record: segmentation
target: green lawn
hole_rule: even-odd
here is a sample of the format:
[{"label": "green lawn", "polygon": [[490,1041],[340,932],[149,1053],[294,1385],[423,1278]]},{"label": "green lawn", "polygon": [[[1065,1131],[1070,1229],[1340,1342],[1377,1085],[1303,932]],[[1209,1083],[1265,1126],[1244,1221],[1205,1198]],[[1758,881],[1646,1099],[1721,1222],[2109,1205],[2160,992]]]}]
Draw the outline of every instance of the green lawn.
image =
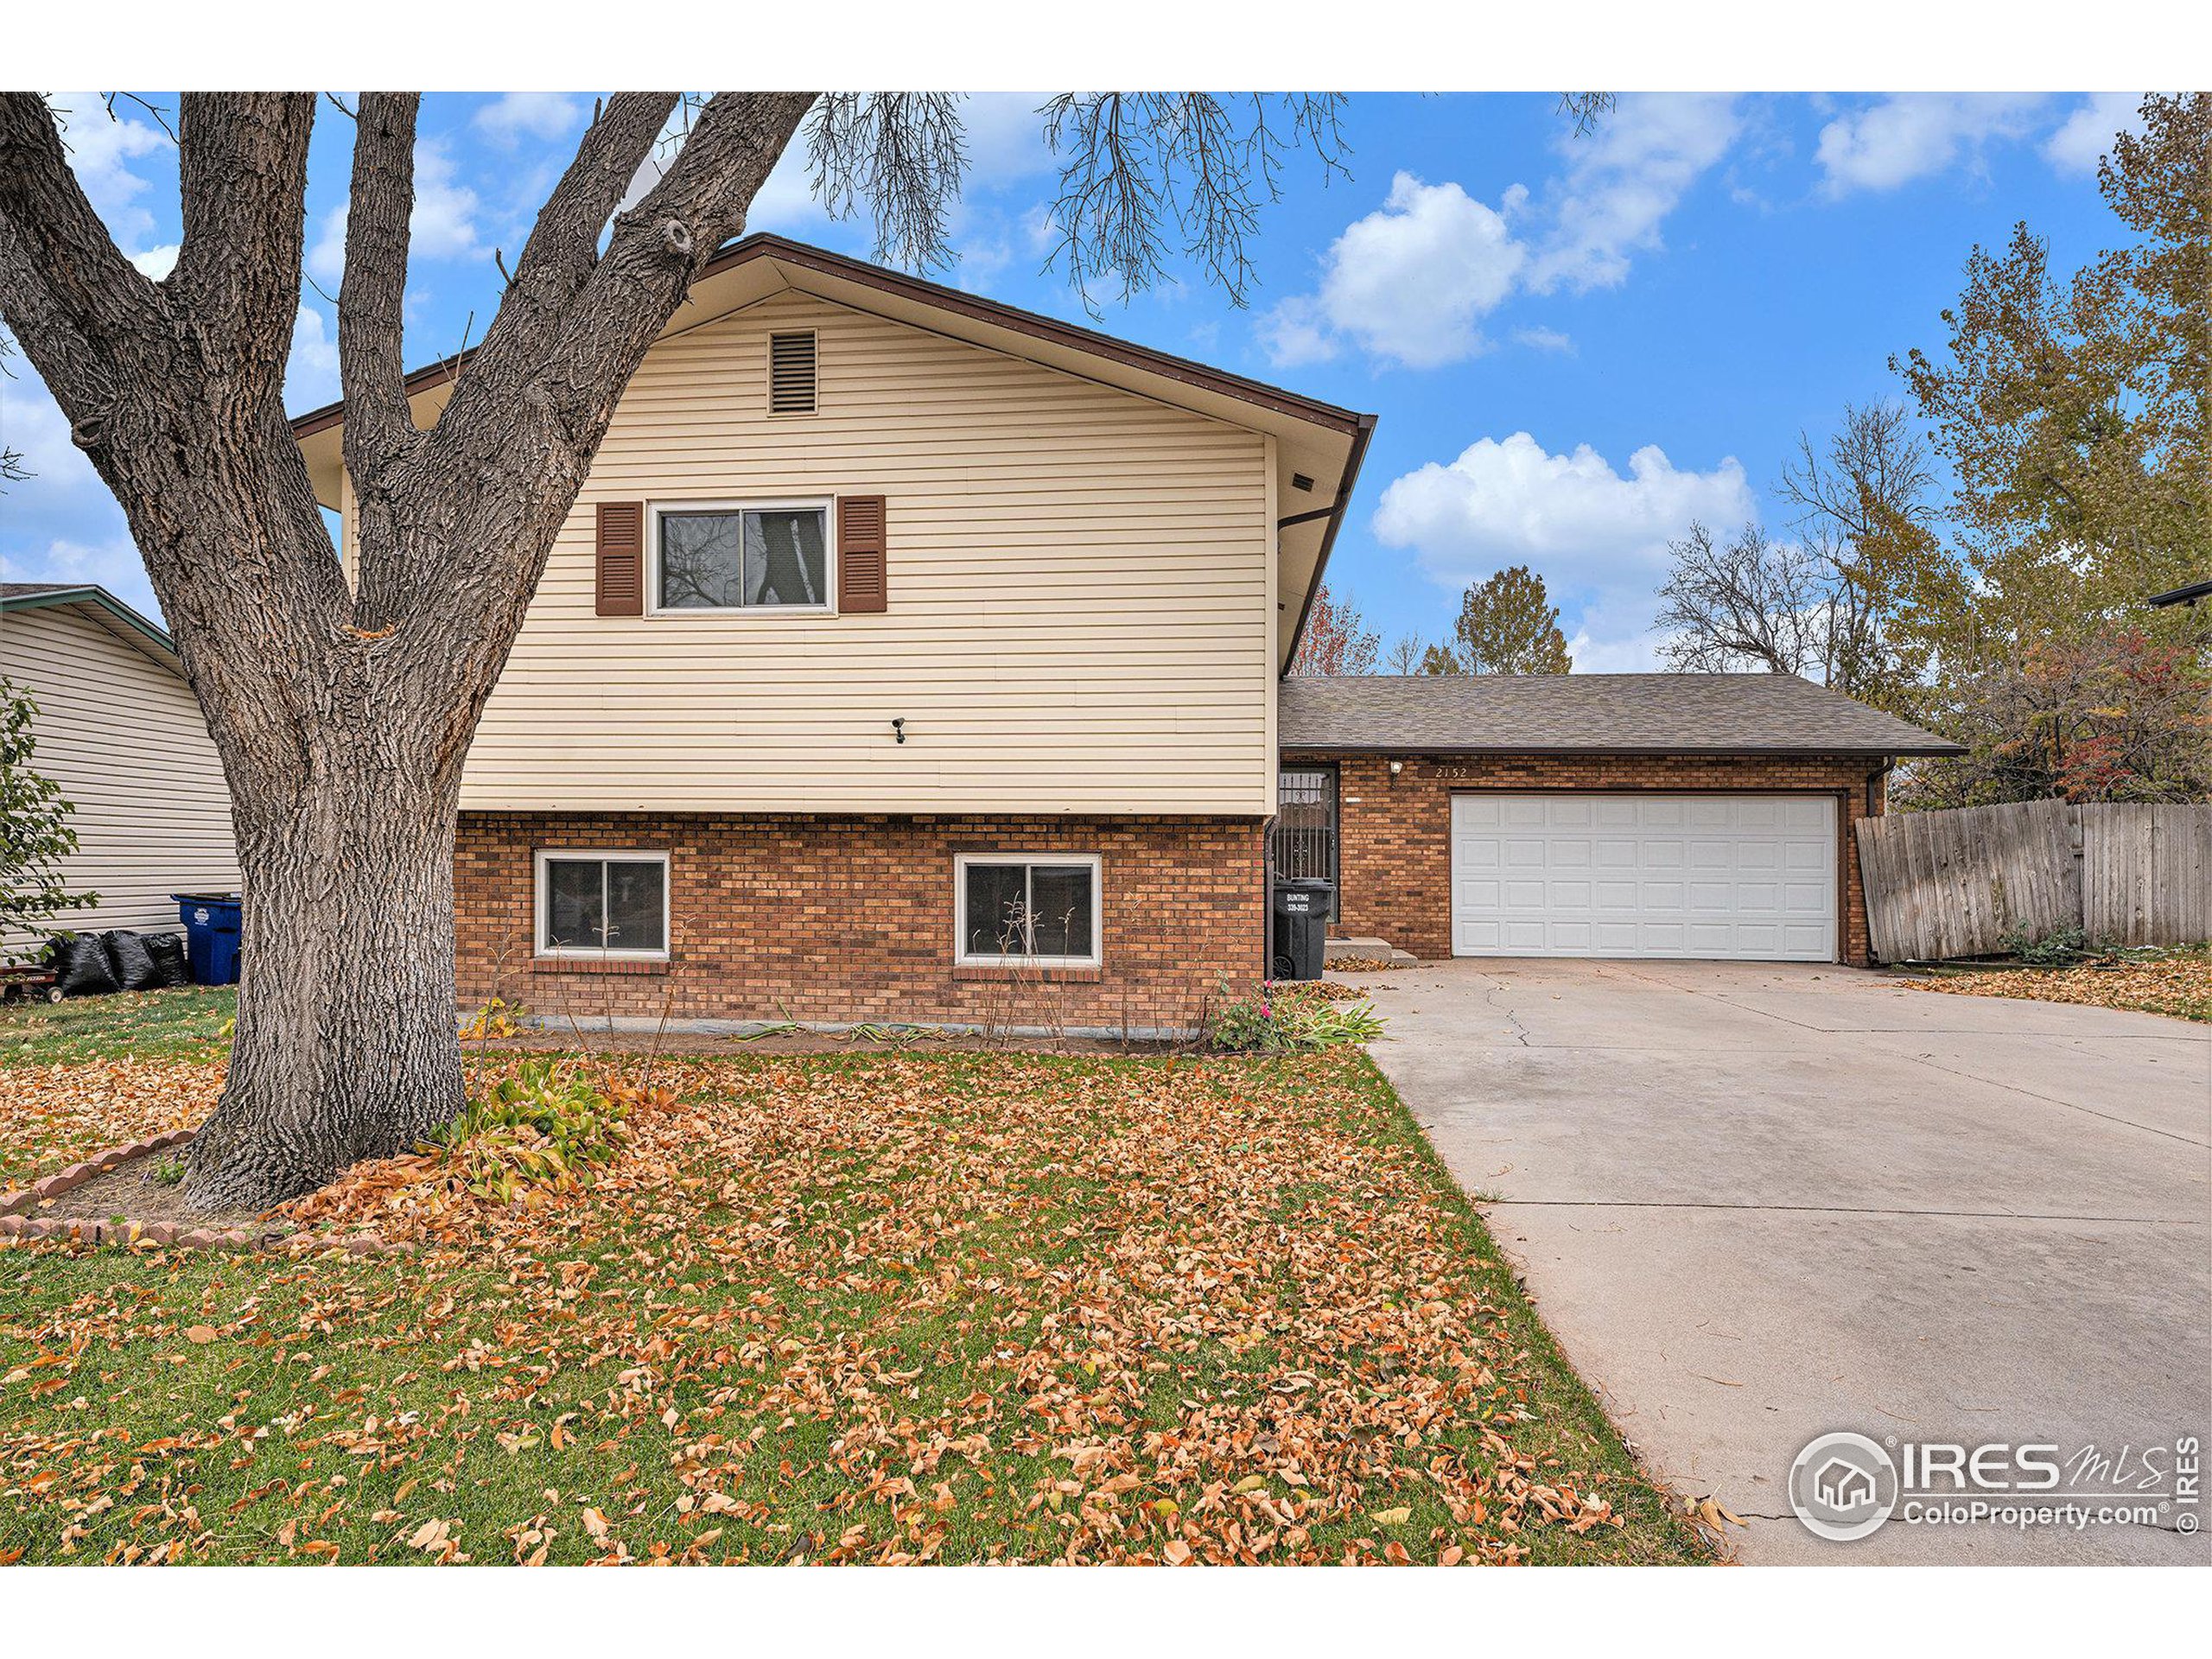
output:
[{"label": "green lawn", "polygon": [[22,1001],[0,1006],[0,1065],[125,1058],[205,1059],[221,1052],[217,1046],[235,1013],[236,990],[230,987],[194,987],[173,990],[74,999],[58,1004]]},{"label": "green lawn", "polygon": [[[1514,1285],[1485,1231],[1379,1073],[1357,1052],[1280,1059],[1103,1059],[985,1054],[664,1060],[677,1098],[637,1114],[635,1142],[595,1188],[518,1215],[482,1207],[386,1218],[415,1253],[373,1261],[0,1248],[0,1560],[1032,1560],[1696,1561],[1707,1555],[1694,1532],[1644,1480]],[[205,1067],[105,1058],[76,1067],[0,1069],[0,1138],[76,1076],[187,1087]],[[55,1022],[29,1043],[103,1057],[148,1039]],[[385,1188],[364,1179],[351,1199],[372,1207]]]}]

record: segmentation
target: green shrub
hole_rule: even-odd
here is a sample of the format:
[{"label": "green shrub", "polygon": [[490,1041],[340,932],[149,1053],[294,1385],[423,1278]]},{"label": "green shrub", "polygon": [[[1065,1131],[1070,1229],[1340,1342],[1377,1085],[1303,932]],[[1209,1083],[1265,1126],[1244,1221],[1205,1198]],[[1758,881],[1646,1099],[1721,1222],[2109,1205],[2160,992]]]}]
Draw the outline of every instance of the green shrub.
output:
[{"label": "green shrub", "polygon": [[2090,954],[2089,943],[2082,929],[2072,924],[2063,924],[2039,936],[2024,925],[2007,931],[1999,941],[2005,950],[2024,963],[2039,966],[2062,965]]},{"label": "green shrub", "polygon": [[485,1198],[509,1203],[533,1187],[563,1192],[580,1185],[580,1172],[611,1162],[626,1137],[625,1115],[630,1090],[609,1091],[571,1064],[534,1059],[473,1100],[433,1141],[461,1165],[461,1178],[468,1190]]},{"label": "green shrub", "polygon": [[1221,985],[1224,1000],[1209,1033],[1216,1046],[1230,1051],[1269,1053],[1301,1052],[1371,1040],[1381,1034],[1383,1021],[1368,1001],[1329,1001],[1302,994],[1297,987],[1263,982],[1255,996],[1232,997],[1225,978]]}]

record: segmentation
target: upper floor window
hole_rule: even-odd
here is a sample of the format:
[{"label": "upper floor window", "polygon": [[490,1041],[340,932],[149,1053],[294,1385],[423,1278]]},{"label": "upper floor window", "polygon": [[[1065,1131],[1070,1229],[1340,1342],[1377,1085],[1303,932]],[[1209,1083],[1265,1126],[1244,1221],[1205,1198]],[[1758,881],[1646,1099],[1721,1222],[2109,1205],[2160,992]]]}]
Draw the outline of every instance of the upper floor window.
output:
[{"label": "upper floor window", "polygon": [[828,609],[833,603],[827,501],[778,501],[656,507],[653,511],[652,594],[655,610],[724,610],[767,607]]}]

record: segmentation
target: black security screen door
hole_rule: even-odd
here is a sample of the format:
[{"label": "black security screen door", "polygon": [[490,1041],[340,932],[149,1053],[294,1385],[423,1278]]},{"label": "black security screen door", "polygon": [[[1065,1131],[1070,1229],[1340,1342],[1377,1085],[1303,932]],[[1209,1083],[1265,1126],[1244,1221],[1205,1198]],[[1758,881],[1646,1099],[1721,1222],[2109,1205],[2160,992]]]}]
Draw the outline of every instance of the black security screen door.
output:
[{"label": "black security screen door", "polygon": [[1271,868],[1277,879],[1318,877],[1336,881],[1338,872],[1338,772],[1333,766],[1286,767],[1279,772],[1278,812],[1270,839]]}]

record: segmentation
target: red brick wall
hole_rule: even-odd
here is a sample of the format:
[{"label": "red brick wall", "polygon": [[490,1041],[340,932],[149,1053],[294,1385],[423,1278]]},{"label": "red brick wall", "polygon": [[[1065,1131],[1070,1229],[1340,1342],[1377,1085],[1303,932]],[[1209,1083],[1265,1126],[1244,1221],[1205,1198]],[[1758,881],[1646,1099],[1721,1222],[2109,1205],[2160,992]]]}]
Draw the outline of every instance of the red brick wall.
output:
[{"label": "red brick wall", "polygon": [[1385,756],[1312,753],[1294,757],[1302,761],[1334,760],[1340,770],[1342,892],[1334,933],[1381,937],[1424,959],[1450,956],[1449,801],[1453,791],[1527,789],[1808,791],[1831,794],[1838,800],[1838,852],[1845,879],[1842,938],[1845,961],[1863,964],[1870,960],[1864,900],[1849,823],[1884,810],[1878,764],[1862,757],[1402,757],[1402,772],[1393,778]]},{"label": "red brick wall", "polygon": [[[1213,818],[1046,818],[463,813],[456,852],[460,988],[465,1003],[499,995],[544,1014],[659,1016],[665,1001],[672,1018],[977,1023],[1180,1030],[1198,1025],[1223,975],[1243,986],[1261,973],[1264,904],[1261,828],[1256,821]],[[1007,970],[953,966],[955,854],[1019,851],[1096,854],[1103,861],[1102,967],[1055,973],[1049,986],[1009,991]],[[670,855],[672,958],[669,965],[533,961],[533,854],[541,848],[667,850]]]}]

